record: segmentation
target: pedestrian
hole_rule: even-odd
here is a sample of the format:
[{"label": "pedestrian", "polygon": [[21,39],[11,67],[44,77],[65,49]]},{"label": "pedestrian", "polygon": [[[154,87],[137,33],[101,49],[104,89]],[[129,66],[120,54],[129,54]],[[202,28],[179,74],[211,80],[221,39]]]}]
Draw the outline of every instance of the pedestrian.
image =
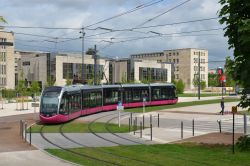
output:
[{"label": "pedestrian", "polygon": [[223,116],[224,112],[224,99],[223,97],[220,103],[221,107],[220,115],[221,113]]}]

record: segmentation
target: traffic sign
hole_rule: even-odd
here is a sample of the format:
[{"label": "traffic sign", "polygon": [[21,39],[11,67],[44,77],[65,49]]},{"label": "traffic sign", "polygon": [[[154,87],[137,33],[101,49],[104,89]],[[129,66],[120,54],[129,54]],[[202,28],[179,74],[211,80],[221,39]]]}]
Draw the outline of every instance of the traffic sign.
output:
[{"label": "traffic sign", "polygon": [[232,106],[232,113],[237,113],[237,106]]}]

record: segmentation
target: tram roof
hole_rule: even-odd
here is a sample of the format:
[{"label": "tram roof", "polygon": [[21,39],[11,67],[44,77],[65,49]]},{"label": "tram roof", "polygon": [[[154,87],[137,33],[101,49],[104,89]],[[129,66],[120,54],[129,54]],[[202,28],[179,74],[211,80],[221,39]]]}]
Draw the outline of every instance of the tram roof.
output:
[{"label": "tram roof", "polygon": [[174,84],[170,83],[151,83],[150,85],[151,87],[156,86],[174,86]]},{"label": "tram roof", "polygon": [[120,88],[122,86],[119,84],[115,84],[111,85],[102,85],[103,88]]},{"label": "tram roof", "polygon": [[150,85],[146,84],[122,84],[122,87],[148,87]]}]

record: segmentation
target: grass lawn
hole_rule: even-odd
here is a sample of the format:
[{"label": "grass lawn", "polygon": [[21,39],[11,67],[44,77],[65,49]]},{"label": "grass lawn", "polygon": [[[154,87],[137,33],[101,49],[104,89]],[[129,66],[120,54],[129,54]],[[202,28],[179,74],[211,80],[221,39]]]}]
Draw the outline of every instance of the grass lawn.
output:
[{"label": "grass lawn", "polygon": [[[191,144],[185,143],[187,144],[169,144],[147,145],[141,145],[121,146],[111,147],[95,148],[98,150],[94,150],[89,148],[78,148],[70,149],[76,152],[94,157],[102,160],[109,161],[117,165],[138,166],[148,165],[177,166],[184,166],[182,165],[191,166],[218,165],[219,166],[235,166],[250,165],[250,152],[240,152],[238,151],[233,155],[230,147],[220,145],[215,147],[216,146],[201,145]],[[88,166],[107,165],[112,165],[103,162],[94,160],[89,158],[77,155],[67,151],[56,149],[47,149],[48,152],[54,155],[69,161],[79,164]],[[121,158],[104,153],[98,151],[99,148],[108,152],[118,154],[124,156],[131,158],[129,159]],[[139,162],[132,159],[144,160],[144,162]]]},{"label": "grass lawn", "polygon": [[[198,97],[198,94],[194,93],[185,93],[181,94],[178,94],[178,97]],[[203,97],[217,96],[221,96],[221,93],[201,93],[200,96]],[[228,94],[223,94],[224,96],[228,96]]]},{"label": "grass lawn", "polygon": [[250,111],[245,110],[243,111],[238,112],[243,115],[243,114],[250,115]]},{"label": "grass lawn", "polygon": [[[62,131],[65,133],[89,133],[88,124],[90,123],[84,123],[68,122],[70,123],[65,123]],[[115,124],[109,123],[111,124],[107,124],[108,129],[110,129],[110,131],[117,133],[124,133],[129,131],[129,129],[128,125],[122,125],[122,123],[120,129],[117,124]],[[105,127],[105,123],[98,122],[91,124],[91,128],[94,132],[101,133],[106,133],[108,132]],[[43,132],[48,133],[58,133],[61,125],[60,124],[58,125],[47,125],[44,127]],[[36,124],[33,126],[31,131],[34,133],[38,133],[43,125]],[[29,128],[28,131],[29,133]]]},{"label": "grass lawn", "polygon": [[[178,103],[173,105],[169,105],[155,106],[150,106],[145,108],[145,112],[149,112],[154,111],[167,109],[174,108],[184,107],[189,106],[202,105],[209,104],[213,104],[217,103],[220,104],[221,99],[216,99],[212,100],[198,101],[186,102]],[[142,112],[142,108],[141,107],[139,108],[125,109],[126,112]],[[238,99],[234,99],[228,98],[230,99],[225,98],[224,101],[227,102],[235,102],[240,100]]]}]

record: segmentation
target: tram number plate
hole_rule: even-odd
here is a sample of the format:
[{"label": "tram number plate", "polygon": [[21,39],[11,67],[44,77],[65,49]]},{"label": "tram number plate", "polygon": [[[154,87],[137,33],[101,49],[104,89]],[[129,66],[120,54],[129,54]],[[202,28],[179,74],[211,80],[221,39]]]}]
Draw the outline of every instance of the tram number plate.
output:
[{"label": "tram number plate", "polygon": [[39,103],[32,103],[32,107],[39,107]]}]

